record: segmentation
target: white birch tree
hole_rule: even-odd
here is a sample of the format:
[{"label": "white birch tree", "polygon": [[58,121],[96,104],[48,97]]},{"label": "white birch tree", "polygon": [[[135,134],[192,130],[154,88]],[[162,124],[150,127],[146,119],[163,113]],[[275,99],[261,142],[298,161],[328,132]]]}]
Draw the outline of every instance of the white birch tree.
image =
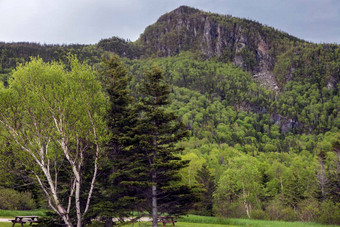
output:
[{"label": "white birch tree", "polygon": [[[45,63],[40,59],[31,59],[31,62],[19,67],[14,71],[8,87],[0,86],[0,126],[10,134],[13,142],[18,148],[15,154],[17,160],[22,162],[35,177],[38,183],[45,194],[51,209],[59,215],[67,226],[82,226],[82,221],[89,208],[96,178],[102,143],[105,133],[105,124],[103,118],[107,104],[99,82],[91,68],[85,64],[80,64],[75,57],[69,56],[70,67],[68,71],[62,63]],[[84,192],[83,170],[91,174],[91,181]],[[91,169],[83,169],[86,156],[91,158]],[[62,188],[60,177],[69,180],[68,186]],[[76,210],[76,217],[73,222],[70,216],[70,210]],[[81,195],[87,197],[81,205]]]},{"label": "white birch tree", "polygon": [[238,198],[236,202],[243,205],[245,211],[248,218],[251,218],[251,213],[254,208],[258,208],[260,205],[259,195],[260,195],[262,188],[260,184],[261,180],[261,174],[259,170],[259,162],[254,158],[250,156],[241,155],[229,160],[227,160],[228,164],[227,163],[228,168],[222,175],[219,182],[219,186],[217,189],[216,196],[230,196]]}]

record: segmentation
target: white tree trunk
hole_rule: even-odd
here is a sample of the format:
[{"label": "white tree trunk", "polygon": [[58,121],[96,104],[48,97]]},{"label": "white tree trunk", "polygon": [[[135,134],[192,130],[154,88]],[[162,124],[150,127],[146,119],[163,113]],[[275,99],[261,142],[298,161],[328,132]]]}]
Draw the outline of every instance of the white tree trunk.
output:
[{"label": "white tree trunk", "polygon": [[157,186],[155,182],[156,176],[157,178],[156,173],[153,173],[152,176],[152,183],[155,183],[152,186],[152,221],[153,219],[152,225],[153,227],[157,227],[158,225],[158,215],[157,198]]},{"label": "white tree trunk", "polygon": [[[152,225],[153,227],[157,227],[158,225],[158,215],[157,196],[157,175],[156,170],[153,170],[152,175],[152,196],[152,218],[153,220]],[[157,148],[157,136],[154,136],[153,144],[155,150],[156,148]],[[153,155],[153,159],[152,163],[154,164],[157,157],[157,155],[156,151],[154,150]],[[156,122],[154,122],[154,124],[157,128],[156,123]]]},{"label": "white tree trunk", "polygon": [[251,218],[251,203],[247,201],[247,194],[245,188],[244,182],[242,182],[243,190],[243,201],[247,216],[249,217],[247,218]]},{"label": "white tree trunk", "polygon": [[324,198],[326,193],[325,191],[325,187],[328,181],[324,167],[324,165],[323,160],[320,160],[320,168],[317,173],[317,178],[319,183],[321,187],[321,190],[322,198]]}]

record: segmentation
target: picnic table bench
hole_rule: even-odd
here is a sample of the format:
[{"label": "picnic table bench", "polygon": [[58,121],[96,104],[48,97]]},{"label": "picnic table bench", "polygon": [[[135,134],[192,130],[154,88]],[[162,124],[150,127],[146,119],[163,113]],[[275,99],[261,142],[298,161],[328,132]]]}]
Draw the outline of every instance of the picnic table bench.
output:
[{"label": "picnic table bench", "polygon": [[165,225],[166,227],[166,223],[172,223],[173,226],[175,226],[175,222],[176,222],[178,221],[174,220],[174,217],[170,216],[159,216],[158,218],[158,222],[162,222],[164,227]]},{"label": "picnic table bench", "polygon": [[20,223],[22,227],[23,227],[23,223],[24,224],[28,222],[29,222],[31,226],[34,223],[38,223],[38,220],[39,216],[17,216],[12,220],[10,221],[13,223],[12,227],[17,223]]}]

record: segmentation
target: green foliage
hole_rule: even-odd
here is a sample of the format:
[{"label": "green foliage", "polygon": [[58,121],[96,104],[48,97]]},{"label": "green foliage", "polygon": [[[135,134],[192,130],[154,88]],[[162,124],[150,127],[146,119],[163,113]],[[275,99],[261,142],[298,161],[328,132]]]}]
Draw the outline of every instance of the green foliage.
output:
[{"label": "green foliage", "polygon": [[275,66],[274,71],[276,77],[282,86],[291,80],[301,82],[308,82],[312,84],[317,84],[318,88],[320,89],[326,86],[328,81],[332,78],[337,78],[339,74],[340,62],[340,49],[338,45],[326,44],[302,44],[290,49],[278,56],[278,60]]},{"label": "green foliage", "polygon": [[322,202],[320,207],[320,211],[319,215],[320,215],[318,220],[322,223],[329,224],[334,224],[339,225],[340,223],[340,204],[338,203],[334,203],[334,202],[330,200],[326,200]]},{"label": "green foliage", "polygon": [[[98,208],[108,210],[108,216],[115,212],[120,217],[129,210],[149,210],[144,193],[150,193],[150,184],[155,183],[171,194],[170,199],[162,201],[166,204],[180,194],[185,194],[182,200],[189,203],[181,209],[191,208],[188,186],[200,184],[201,204],[194,212],[212,215],[211,203],[215,214],[231,217],[246,217],[248,209],[249,217],[276,220],[294,221],[299,220],[338,224],[339,194],[340,105],[339,86],[339,45],[308,43],[254,21],[208,13],[187,7],[181,7],[176,11],[163,16],[153,25],[148,27],[139,40],[134,43],[115,37],[102,40],[95,46],[74,45],[64,46],[22,43],[12,44],[0,44],[0,75],[3,107],[16,108],[20,114],[13,116],[13,121],[31,118],[22,111],[28,105],[34,106],[32,112],[47,117],[39,93],[44,91],[48,98],[58,97],[55,107],[68,91],[83,91],[76,80],[63,89],[65,79],[58,74],[69,74],[52,62],[48,78],[40,77],[40,67],[31,67],[29,75],[22,73],[21,68],[12,75],[10,70],[29,60],[29,56],[40,56],[46,61],[59,60],[66,63],[68,51],[98,68],[110,102],[108,118],[111,138],[102,168],[101,195],[105,200]],[[23,166],[17,164],[10,158],[2,158],[0,162],[0,183],[7,187],[14,187],[15,182],[28,182],[12,174],[7,169],[23,170]],[[271,92],[255,83],[250,73],[256,74],[264,64],[267,71],[273,71],[280,90]],[[66,114],[76,120],[70,131],[84,126],[81,100],[68,98],[65,105],[72,109]],[[17,154],[17,147],[8,141],[9,134],[2,130],[0,140],[3,155],[10,157]],[[129,59],[106,59],[102,65],[98,65],[100,54],[114,52]],[[214,35],[215,28],[225,35],[225,40],[234,40],[237,36],[240,41],[229,43],[220,43]],[[150,171],[159,170],[165,181],[150,182]],[[200,26],[202,18],[211,26],[211,39],[201,31],[205,26]],[[262,226],[269,223],[250,220],[239,220],[234,222]],[[62,91],[55,93],[47,93],[52,89],[50,81],[56,80]],[[186,140],[178,141],[185,134],[183,126],[177,124],[177,115],[191,136]],[[18,92],[8,93],[13,80],[23,81],[17,86]],[[164,81],[156,69],[143,76],[155,63],[163,71]],[[241,58],[243,70],[231,64],[236,58]],[[140,101],[138,110],[132,107],[131,96]],[[152,142],[156,137],[162,145],[156,149]],[[32,60],[33,65],[44,65],[42,61]],[[152,156],[154,151],[160,152],[154,160]],[[46,135],[54,133],[41,128]],[[64,63],[68,69],[72,69],[72,64]],[[212,185],[213,178],[216,184],[216,191]],[[147,58],[154,56],[165,56],[162,58]],[[125,61],[127,69],[123,67],[121,61]],[[38,74],[36,78],[31,78],[30,74]],[[174,212],[180,212],[180,207],[176,207]],[[57,147],[51,147],[57,155]],[[82,96],[87,97],[88,93],[84,92]],[[137,114],[140,121],[134,120]],[[277,226],[288,225],[283,222]],[[134,208],[128,204],[137,204]],[[68,189],[65,183],[63,190]]]},{"label": "green foliage", "polygon": [[[82,201],[84,208],[90,191],[91,174],[95,174],[96,170],[92,167],[97,165],[97,159],[99,158],[101,144],[106,140],[106,125],[103,117],[107,107],[107,101],[102,92],[100,83],[95,76],[95,72],[86,64],[80,63],[74,56],[69,56],[69,70],[63,63],[45,63],[40,59],[32,58],[31,62],[21,66],[14,71],[8,87],[0,89],[1,114],[0,115],[1,131],[13,148],[12,155],[15,161],[19,163],[26,172],[26,176],[33,177],[48,198],[50,207],[58,207],[60,216],[65,215],[61,210],[68,206],[68,196],[74,196],[74,190],[76,186],[80,197],[76,202]],[[73,203],[71,211],[68,215],[72,217],[76,211]],[[4,149],[4,154],[9,151]],[[83,167],[86,171],[81,171]],[[75,184],[76,179],[79,184]]]},{"label": "green foliage", "polygon": [[103,39],[97,43],[98,48],[102,49],[105,51],[112,52],[120,56],[121,57],[126,57],[131,59],[135,59],[140,57],[142,54],[142,48],[141,48],[135,43],[130,42],[125,40],[118,37],[114,37],[107,39]]},{"label": "green foliage", "polygon": [[140,168],[134,160],[135,156],[134,141],[134,128],[137,122],[137,115],[136,111],[131,105],[133,100],[128,89],[128,86],[130,78],[127,74],[127,70],[117,56],[110,56],[107,58],[103,58],[99,73],[103,81],[103,85],[109,98],[110,106],[106,117],[110,135],[109,141],[106,145],[105,159],[102,164],[102,168],[99,172],[100,178],[99,177],[100,191],[95,202],[94,215],[99,215],[106,218],[129,216],[130,210],[134,210],[139,202],[137,194],[135,189],[131,189],[130,185],[135,183],[139,185],[139,173],[133,170]]},{"label": "green foliage", "polygon": [[181,122],[177,121],[177,116],[171,111],[164,108],[170,103],[168,86],[164,83],[162,73],[156,66],[150,71],[146,72],[141,88],[141,98],[138,104],[139,114],[139,121],[137,127],[138,153],[144,154],[141,161],[144,163],[143,170],[143,174],[147,179],[148,188],[145,188],[144,195],[146,199],[145,209],[151,213],[151,209],[154,213],[155,211],[154,201],[157,200],[157,206],[158,212],[179,215],[187,212],[191,207],[193,202],[195,202],[193,193],[189,187],[180,183],[180,178],[179,172],[187,163],[174,154],[182,149],[175,147],[175,143],[183,139],[188,134]]},{"label": "green foliage", "polygon": [[200,202],[195,205],[197,210],[200,215],[211,216],[213,216],[213,195],[216,189],[216,183],[214,178],[211,174],[207,166],[204,164],[201,169],[197,171],[196,180],[199,185],[200,185],[202,192],[201,190],[200,197]]},{"label": "green foliage", "polygon": [[[36,208],[36,205],[31,193],[26,191],[27,192],[19,192],[12,189],[0,189],[0,209],[9,210],[32,210]],[[0,214],[0,216],[4,216],[2,215]]]}]

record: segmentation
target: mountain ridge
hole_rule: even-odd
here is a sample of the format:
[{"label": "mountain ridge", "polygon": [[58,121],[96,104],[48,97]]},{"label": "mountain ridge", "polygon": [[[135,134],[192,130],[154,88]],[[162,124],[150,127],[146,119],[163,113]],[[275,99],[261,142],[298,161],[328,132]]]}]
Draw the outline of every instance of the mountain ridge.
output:
[{"label": "mountain ridge", "polygon": [[[115,53],[122,57],[133,59],[152,57],[159,57],[174,56],[183,51],[193,52],[205,59],[215,58],[223,62],[231,62],[250,73],[255,81],[272,90],[282,90],[284,85],[291,80],[302,80],[307,77],[313,82],[323,80],[322,84],[328,84],[328,88],[334,88],[339,80],[340,56],[340,45],[332,44],[318,44],[310,43],[268,26],[263,25],[258,22],[226,15],[206,12],[187,6],[181,6],[163,15],[153,24],[148,26],[137,41],[132,42],[116,37],[101,40],[95,45],[41,45],[34,43],[0,43],[1,58],[0,62],[2,66],[0,73],[8,73],[8,68],[16,67],[16,58],[20,57],[19,62],[29,61],[30,56],[42,56],[46,61],[59,60],[67,51],[76,54],[82,59],[90,58],[91,63],[99,62],[100,56],[106,51]],[[314,78],[316,74],[323,74],[324,78]],[[321,66],[317,59],[322,59]]]},{"label": "mountain ridge", "polygon": [[[298,57],[300,62],[304,62],[311,58],[318,57],[320,51],[328,56],[330,50],[332,55],[337,55],[332,61],[337,62],[340,57],[334,49],[340,50],[340,45],[330,44],[316,44],[308,42],[271,27],[263,25],[258,22],[226,15],[205,12],[188,6],[181,6],[172,11],[163,15],[153,24],[147,27],[138,40],[134,42],[130,42],[126,51],[121,51],[121,45],[113,44],[118,42],[116,36],[112,40],[112,44],[110,47],[110,39],[105,39],[99,42],[99,46],[105,42],[107,47],[104,50],[121,53],[120,56],[132,58],[149,57],[161,57],[174,56],[183,51],[189,51],[194,52],[201,56],[205,59],[215,57],[224,62],[231,62],[252,74],[254,79],[262,85],[273,90],[277,90],[282,89],[283,85],[294,78],[305,77],[310,75],[303,75],[295,73],[297,66],[293,65],[286,67],[287,61],[294,63],[294,59]],[[326,78],[331,87],[335,87],[337,80],[335,70],[331,72],[327,72]],[[131,57],[131,50],[135,50],[137,45],[140,51],[135,51],[136,55]],[[310,52],[309,48],[316,49]]]}]

